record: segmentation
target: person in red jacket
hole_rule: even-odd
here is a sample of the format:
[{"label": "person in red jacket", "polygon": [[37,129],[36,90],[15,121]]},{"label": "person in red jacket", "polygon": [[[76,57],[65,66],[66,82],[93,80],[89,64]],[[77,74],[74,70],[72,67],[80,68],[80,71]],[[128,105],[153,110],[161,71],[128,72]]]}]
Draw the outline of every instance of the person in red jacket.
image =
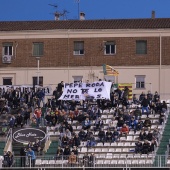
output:
[{"label": "person in red jacket", "polygon": [[35,113],[37,125],[37,127],[39,127],[41,119],[42,112],[41,111],[41,107],[35,109]]},{"label": "person in red jacket", "polygon": [[129,132],[129,127],[125,124],[124,123],[120,131],[120,135],[123,136],[123,135],[127,136]]}]

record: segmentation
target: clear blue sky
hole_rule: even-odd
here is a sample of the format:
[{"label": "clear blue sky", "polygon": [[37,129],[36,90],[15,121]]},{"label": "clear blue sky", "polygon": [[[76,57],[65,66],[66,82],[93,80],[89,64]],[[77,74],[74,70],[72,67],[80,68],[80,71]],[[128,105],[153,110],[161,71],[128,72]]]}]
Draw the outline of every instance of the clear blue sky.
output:
[{"label": "clear blue sky", "polygon": [[[86,20],[93,19],[112,19],[133,18],[151,18],[151,10],[155,10],[157,18],[170,18],[170,0],[80,0],[80,11],[83,11],[86,15]],[[53,13],[57,10],[61,12],[65,9],[70,12],[67,15],[67,19],[78,19],[78,6],[75,0],[0,0],[0,21],[7,21],[40,20],[53,20],[54,18]],[[48,4],[58,5],[58,8],[56,9]]]}]

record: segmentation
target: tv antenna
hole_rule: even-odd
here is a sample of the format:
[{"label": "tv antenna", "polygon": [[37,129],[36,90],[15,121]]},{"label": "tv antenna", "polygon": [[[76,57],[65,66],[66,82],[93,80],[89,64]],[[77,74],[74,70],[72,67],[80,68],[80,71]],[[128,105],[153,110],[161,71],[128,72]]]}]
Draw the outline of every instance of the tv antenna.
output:
[{"label": "tv antenna", "polygon": [[[62,20],[67,19],[67,15],[69,12],[65,9],[64,8],[62,12],[60,12],[57,10],[53,13],[52,14],[59,19],[60,16],[64,17],[62,18],[64,19]],[[58,7],[58,5],[56,4],[47,4],[57,9]],[[51,14],[51,13],[50,12],[50,14]]]},{"label": "tv antenna", "polygon": [[75,1],[78,5],[78,19],[80,19],[79,14],[80,16],[80,0],[75,0]]}]

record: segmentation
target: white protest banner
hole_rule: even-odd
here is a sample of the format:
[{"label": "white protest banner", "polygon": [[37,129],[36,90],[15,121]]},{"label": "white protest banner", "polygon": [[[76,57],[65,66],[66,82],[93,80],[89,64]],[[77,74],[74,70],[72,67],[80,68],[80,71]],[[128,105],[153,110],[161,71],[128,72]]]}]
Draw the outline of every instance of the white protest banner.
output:
[{"label": "white protest banner", "polygon": [[86,96],[93,96],[95,100],[96,99],[109,99],[110,101],[110,94],[111,82],[101,81],[96,81],[98,82],[90,83],[65,83],[64,86],[64,90],[62,96],[58,99],[61,100],[84,100]]}]

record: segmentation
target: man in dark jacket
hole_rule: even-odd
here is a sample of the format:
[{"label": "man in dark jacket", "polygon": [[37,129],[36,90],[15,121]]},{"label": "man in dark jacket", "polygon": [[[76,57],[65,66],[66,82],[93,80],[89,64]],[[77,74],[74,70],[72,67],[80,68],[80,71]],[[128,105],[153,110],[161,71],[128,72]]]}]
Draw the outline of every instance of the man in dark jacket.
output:
[{"label": "man in dark jacket", "polygon": [[142,106],[142,115],[144,112],[144,110],[147,114],[148,116],[149,111],[148,107],[150,103],[147,97],[147,95],[145,95],[144,99],[143,99],[141,104]]},{"label": "man in dark jacket", "polygon": [[105,131],[102,129],[101,129],[98,134],[99,140],[101,142],[104,144],[105,140]]},{"label": "man in dark jacket", "polygon": [[23,127],[23,117],[22,117],[20,112],[19,112],[17,117],[16,118],[15,125],[16,127],[19,126]]}]

